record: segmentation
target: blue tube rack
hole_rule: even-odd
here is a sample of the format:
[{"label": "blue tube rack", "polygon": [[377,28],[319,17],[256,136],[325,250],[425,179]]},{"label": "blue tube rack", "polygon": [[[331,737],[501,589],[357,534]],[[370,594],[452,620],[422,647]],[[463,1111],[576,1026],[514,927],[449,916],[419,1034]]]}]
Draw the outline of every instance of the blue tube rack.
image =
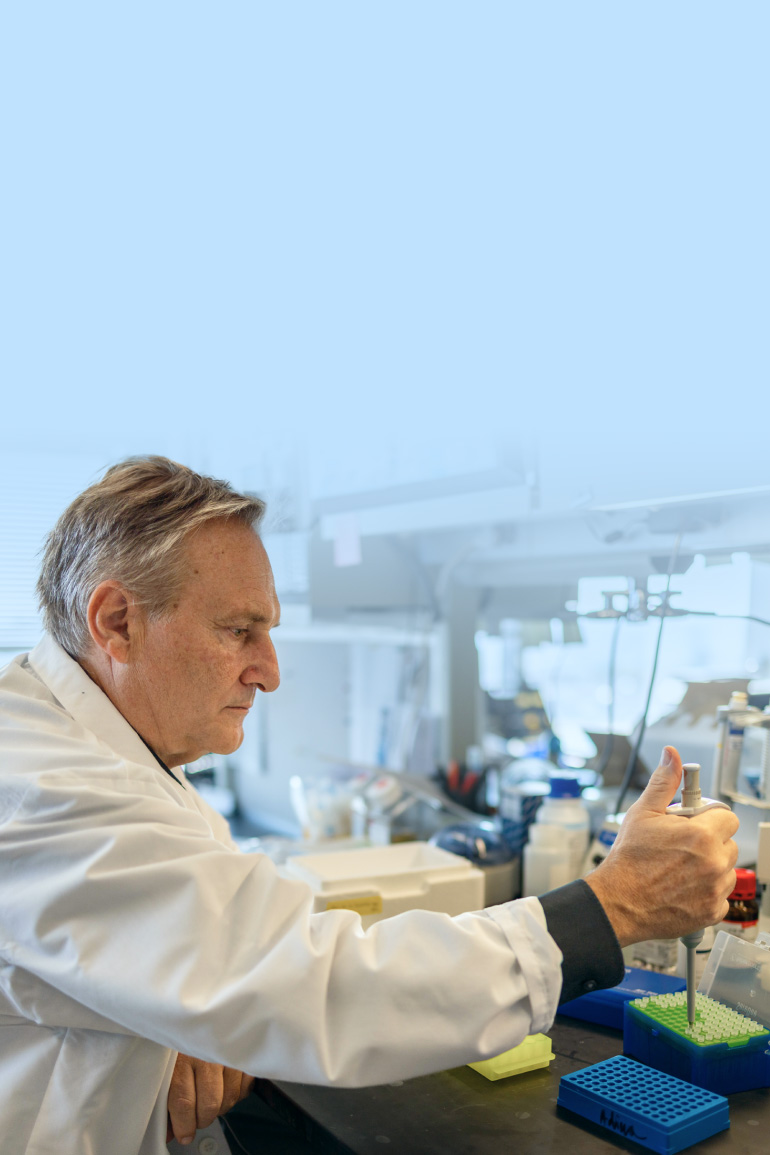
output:
[{"label": "blue tube rack", "polygon": [[[760,1024],[744,1018],[745,1027],[734,1028],[729,1037],[721,1037],[718,1025],[713,1033],[697,1021],[723,1005],[698,993],[696,1001],[696,1032],[687,1029],[686,995],[673,995],[637,1000],[626,1004],[624,1015],[624,1054],[660,1071],[721,1095],[770,1086],[770,1032]],[[741,1020],[740,1014],[724,1007],[728,1016]]]},{"label": "blue tube rack", "polygon": [[726,1098],[648,1067],[624,1056],[616,1056],[561,1078],[557,1103],[623,1140],[632,1141],[664,1155],[672,1155],[729,1127],[729,1110]]},{"label": "blue tube rack", "polygon": [[679,992],[687,988],[684,979],[628,966],[620,983],[615,987],[584,994],[559,1006],[558,1014],[596,1023],[622,1031],[624,1023],[624,1007],[628,1001],[639,998]]}]

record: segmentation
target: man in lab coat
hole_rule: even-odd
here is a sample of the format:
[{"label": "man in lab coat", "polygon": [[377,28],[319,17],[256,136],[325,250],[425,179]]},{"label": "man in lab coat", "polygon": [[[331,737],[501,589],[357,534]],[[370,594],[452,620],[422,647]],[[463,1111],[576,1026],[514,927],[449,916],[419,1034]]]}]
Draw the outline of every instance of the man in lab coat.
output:
[{"label": "man in lab coat", "polygon": [[264,856],[239,854],[225,823],[198,795],[179,768],[206,753],[235,751],[255,695],[276,690],[280,676],[271,636],[280,616],[270,566],[257,532],[262,503],[160,457],[125,461],[75,500],[49,536],[38,587],[47,630],[41,644],[0,673],[0,1124],[4,1154],[162,1155],[170,1113],[175,1136],[184,1141],[244,1092],[252,1075],[345,1086],[388,1082],[496,1055],[551,1024],[558,1002],[622,978],[621,945],[649,937],[671,937],[720,920],[734,882],[736,820],[728,811],[711,811],[684,824],[664,813],[682,774],[678,753],[668,748],[644,795],[630,812],[612,853],[595,873],[556,892],[456,917],[415,910],[363,930],[350,910],[313,914],[310,891],[301,883],[282,879]]}]

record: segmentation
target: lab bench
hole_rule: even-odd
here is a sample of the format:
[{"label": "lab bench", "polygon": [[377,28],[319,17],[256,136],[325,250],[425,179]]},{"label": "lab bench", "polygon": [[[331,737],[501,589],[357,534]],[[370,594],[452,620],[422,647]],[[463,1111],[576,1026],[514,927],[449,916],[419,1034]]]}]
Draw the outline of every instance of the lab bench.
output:
[{"label": "lab bench", "polygon": [[[622,1052],[622,1035],[618,1031],[558,1016],[549,1033],[555,1055],[549,1067],[492,1083],[467,1066],[383,1086],[351,1090],[325,1088],[304,1084],[258,1080],[257,1092],[308,1138],[312,1148],[328,1155],[381,1155],[388,1150],[395,1155],[496,1155],[509,1151],[518,1155],[608,1155],[616,1151],[643,1153],[649,1149],[628,1141],[607,1138],[605,1132],[556,1107],[560,1077]],[[730,1129],[687,1148],[694,1153],[766,1154],[770,1129],[770,1088],[730,1095]]]}]

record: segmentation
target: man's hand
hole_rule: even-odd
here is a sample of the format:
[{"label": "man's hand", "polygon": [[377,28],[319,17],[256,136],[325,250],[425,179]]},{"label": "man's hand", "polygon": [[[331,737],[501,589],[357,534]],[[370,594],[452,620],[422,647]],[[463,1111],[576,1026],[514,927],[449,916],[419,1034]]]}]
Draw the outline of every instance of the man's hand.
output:
[{"label": "man's hand", "polygon": [[238,1071],[179,1054],[172,1077],[168,1097],[168,1122],[166,1142],[173,1138],[184,1145],[191,1143],[197,1129],[210,1125],[217,1116],[225,1113],[248,1094],[254,1078]]},{"label": "man's hand", "polygon": [[740,824],[733,813],[720,807],[689,818],[665,814],[666,808],[674,799],[682,776],[682,762],[676,749],[665,746],[660,763],[640,799],[628,811],[609,856],[586,880],[602,903],[622,947],[649,938],[674,938],[720,921],[728,910],[727,897],[734,887],[737,846],[731,839]]}]

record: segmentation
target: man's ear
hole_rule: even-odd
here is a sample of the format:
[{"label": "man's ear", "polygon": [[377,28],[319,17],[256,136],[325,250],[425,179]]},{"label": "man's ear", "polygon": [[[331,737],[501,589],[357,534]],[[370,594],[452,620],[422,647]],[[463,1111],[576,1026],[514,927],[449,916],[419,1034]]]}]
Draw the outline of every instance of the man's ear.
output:
[{"label": "man's ear", "polygon": [[130,592],[117,581],[109,580],[101,583],[94,590],[89,600],[87,612],[88,627],[94,644],[110,658],[122,664],[128,663],[130,652],[135,651],[141,639],[141,612]]}]

